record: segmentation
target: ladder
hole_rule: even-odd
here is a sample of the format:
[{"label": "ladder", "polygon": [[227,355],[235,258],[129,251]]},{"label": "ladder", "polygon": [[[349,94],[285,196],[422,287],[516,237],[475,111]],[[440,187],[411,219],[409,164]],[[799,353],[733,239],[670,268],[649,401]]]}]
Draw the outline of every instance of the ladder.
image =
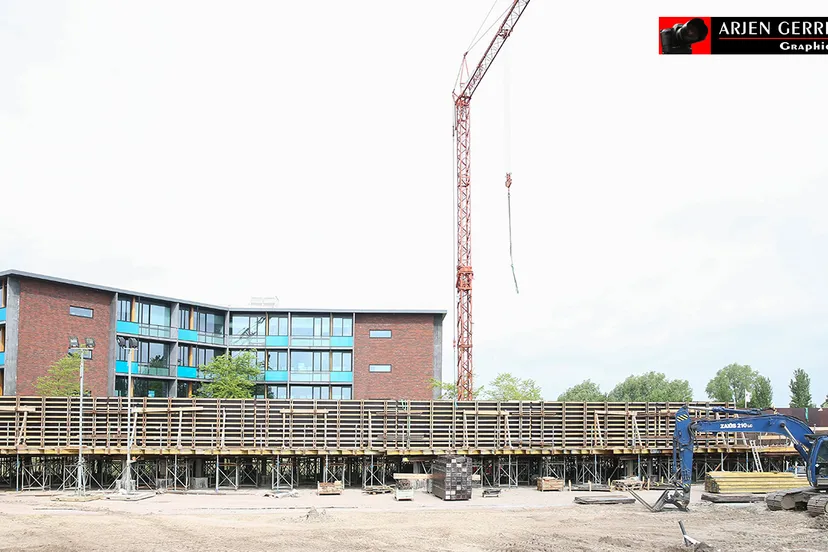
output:
[{"label": "ladder", "polygon": [[749,442],[753,458],[754,464],[754,471],[763,472],[763,469],[759,452],[759,448],[755,440],[750,440]]}]

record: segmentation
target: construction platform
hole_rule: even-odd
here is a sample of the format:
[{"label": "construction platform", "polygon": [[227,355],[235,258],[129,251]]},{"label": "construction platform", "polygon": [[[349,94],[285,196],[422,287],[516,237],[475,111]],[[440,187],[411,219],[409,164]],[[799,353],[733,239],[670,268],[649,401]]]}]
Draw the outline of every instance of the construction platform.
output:
[{"label": "construction platform", "polygon": [[[132,453],[139,455],[338,455],[435,455],[450,454],[491,455],[566,455],[671,454],[675,412],[682,403],[579,403],[512,401],[367,401],[176,398],[132,398]],[[126,455],[128,428],[127,399],[120,397],[85,397],[81,422],[79,397],[0,397],[0,455],[56,455],[77,454],[79,441],[88,455]],[[750,436],[748,441],[744,434],[706,434],[696,439],[696,450],[701,453],[737,452],[750,449],[750,439],[769,452],[793,453],[786,440],[777,436]],[[700,407],[727,406],[723,403],[691,403],[691,412]],[[698,409],[694,414],[706,415]]]},{"label": "construction platform", "polygon": [[[82,458],[89,487],[112,488],[122,474],[130,429],[135,485],[142,488],[213,489],[253,486],[279,489],[341,480],[346,487],[361,483],[363,488],[391,483],[396,472],[429,474],[432,459],[447,454],[471,455],[478,485],[492,487],[534,485],[537,477],[558,477],[572,483],[601,483],[635,475],[663,481],[671,474],[673,420],[680,403],[564,403],[559,402],[306,400],[178,398],[132,398],[130,424],[126,397],[88,397],[83,400],[83,418],[79,397],[0,397],[0,488],[30,489],[67,488],[76,485],[77,463]],[[702,480],[707,470],[752,470],[759,462],[766,469],[784,470],[797,453],[784,439],[774,435],[738,434],[703,434],[696,441],[695,478]],[[703,417],[705,408],[725,403],[691,403],[691,411]]]}]

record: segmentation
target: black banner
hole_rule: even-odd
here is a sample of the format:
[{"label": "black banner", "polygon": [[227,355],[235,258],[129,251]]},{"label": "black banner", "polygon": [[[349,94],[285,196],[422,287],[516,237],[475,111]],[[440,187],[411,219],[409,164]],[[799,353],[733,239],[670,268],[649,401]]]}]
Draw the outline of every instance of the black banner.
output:
[{"label": "black banner", "polygon": [[710,54],[828,54],[828,17],[710,17]]}]

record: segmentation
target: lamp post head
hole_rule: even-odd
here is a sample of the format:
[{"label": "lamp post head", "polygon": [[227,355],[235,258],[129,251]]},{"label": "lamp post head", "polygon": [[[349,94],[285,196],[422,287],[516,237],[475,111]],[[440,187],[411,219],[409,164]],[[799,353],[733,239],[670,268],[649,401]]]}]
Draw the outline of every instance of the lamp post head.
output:
[{"label": "lamp post head", "polygon": [[93,349],[95,346],[95,342],[94,338],[87,337],[85,340],[86,347]]},{"label": "lamp post head", "polygon": [[78,348],[79,346],[79,341],[77,337],[70,337],[69,340],[70,348]]}]

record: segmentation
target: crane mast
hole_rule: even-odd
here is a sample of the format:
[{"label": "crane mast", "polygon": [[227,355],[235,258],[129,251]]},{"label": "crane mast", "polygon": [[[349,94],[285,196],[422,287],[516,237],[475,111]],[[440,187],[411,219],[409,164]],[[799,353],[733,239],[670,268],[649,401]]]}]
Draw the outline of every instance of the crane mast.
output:
[{"label": "crane mast", "polygon": [[469,74],[466,59],[468,52],[464,54],[461,69],[461,76],[453,94],[455,107],[455,118],[454,131],[456,144],[457,200],[457,227],[456,231],[457,245],[456,297],[457,335],[457,400],[473,400],[472,325],[472,282],[473,276],[471,248],[470,157],[470,102],[474,93],[529,3],[529,0],[514,0],[482,57],[473,72]]}]

